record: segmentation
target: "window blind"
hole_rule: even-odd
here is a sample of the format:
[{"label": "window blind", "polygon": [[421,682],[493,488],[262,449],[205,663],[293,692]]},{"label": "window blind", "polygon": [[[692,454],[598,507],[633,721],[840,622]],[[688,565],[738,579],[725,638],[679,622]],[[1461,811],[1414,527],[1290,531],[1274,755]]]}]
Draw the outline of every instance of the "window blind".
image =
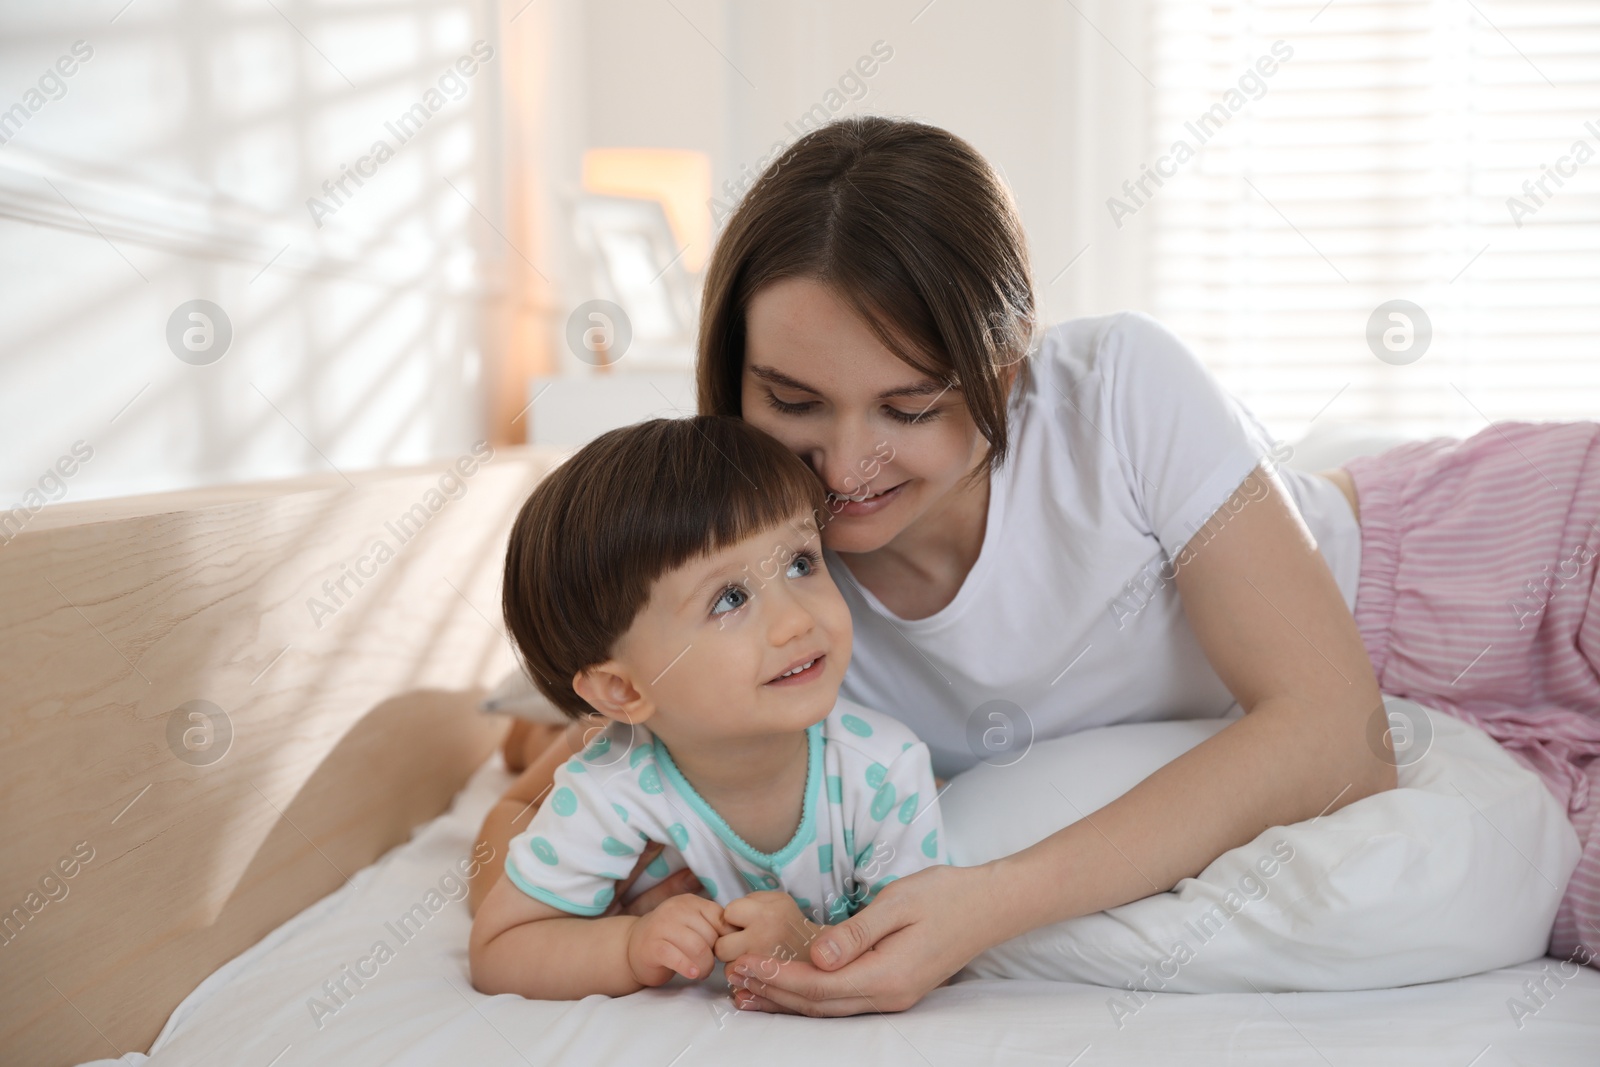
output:
[{"label": "window blind", "polygon": [[[1157,177],[1117,194],[1137,222],[1147,211],[1152,308],[1281,439],[1296,440],[1316,420],[1375,423],[1407,433],[1467,435],[1496,420],[1600,418],[1600,5],[1590,0],[1527,2],[1448,0],[1211,3],[1153,0],[1149,161]],[[1415,359],[1422,316],[1382,317],[1374,345],[1367,340],[1374,310],[1394,299],[1417,305],[1432,328],[1426,349]],[[1408,319],[1414,345],[1404,351]]]}]

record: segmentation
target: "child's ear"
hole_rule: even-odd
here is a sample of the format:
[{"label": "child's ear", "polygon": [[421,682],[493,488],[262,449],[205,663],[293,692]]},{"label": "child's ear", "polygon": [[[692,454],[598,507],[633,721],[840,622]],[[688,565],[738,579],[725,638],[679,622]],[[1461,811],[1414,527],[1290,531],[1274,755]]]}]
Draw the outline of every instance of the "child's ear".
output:
[{"label": "child's ear", "polygon": [[577,672],[572,683],[574,691],[600,713],[611,719],[637,724],[649,718],[655,706],[637,690],[626,667],[614,659]]}]

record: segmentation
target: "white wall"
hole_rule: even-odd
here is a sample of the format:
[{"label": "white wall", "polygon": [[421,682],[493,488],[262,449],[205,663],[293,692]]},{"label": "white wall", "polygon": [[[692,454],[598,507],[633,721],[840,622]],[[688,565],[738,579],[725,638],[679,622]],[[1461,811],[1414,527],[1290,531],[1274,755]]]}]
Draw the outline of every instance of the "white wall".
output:
[{"label": "white wall", "polygon": [[[555,169],[588,147],[694,147],[711,155],[717,199],[728,202],[722,183],[746,184],[776,143],[794,140],[796,120],[838,86],[841,77],[880,40],[893,54],[866,83],[866,93],[836,113],[892,113],[944,126],[969,140],[1002,171],[1017,197],[1030,238],[1038,296],[1046,321],[1144,305],[1143,253],[1136,237],[1116,233],[1103,203],[1143,158],[1148,85],[1136,67],[1147,70],[1143,5],[1087,0],[1072,6],[1038,0],[993,5],[949,0],[821,0],[804,4],[740,3],[735,0],[603,0],[585,5],[566,0],[587,66],[586,80],[573,86],[566,139],[553,145]],[[1087,245],[1089,249],[1065,275],[1062,270]],[[575,161],[566,181],[576,187]]]},{"label": "white wall", "polygon": [[[0,109],[20,101],[48,67],[82,40],[94,53],[0,148],[0,510],[18,502],[78,440],[95,454],[65,482],[64,500],[419,461],[460,452],[484,432],[490,344],[484,307],[506,297],[505,268],[525,258],[550,279],[551,344],[560,370],[564,312],[592,295],[573,279],[566,215],[586,147],[646,146],[702,149],[712,157],[717,198],[742,181],[877,41],[894,53],[838,113],[866,111],[920,117],[967,137],[999,167],[1016,193],[1029,234],[1039,301],[1046,320],[1144,305],[1142,248],[1107,225],[1103,199],[1141,162],[1147,87],[1141,6],[1082,0],[1074,7],[1036,0],[988,6],[953,0],[823,0],[802,5],[711,0],[427,0],[401,7],[344,7],[319,0],[249,0],[227,7],[190,0],[138,0],[133,5],[75,2],[0,11]],[[305,203],[365,151],[393,120],[480,38],[498,50],[493,59],[319,229]],[[164,334],[174,308],[197,297],[219,303],[233,324],[232,346],[217,363],[193,367],[174,356]],[[503,206],[510,180],[536,185],[528,246],[510,249]],[[530,74],[504,69],[514,34]],[[499,98],[506,74],[526,99]]]},{"label": "white wall", "polygon": [[[1103,203],[1144,158],[1145,110],[1150,105],[1144,5],[1085,0],[1073,7],[1037,0],[986,6],[955,0],[825,0],[801,5],[710,0],[597,0],[555,0],[538,6],[567,74],[551,70],[552,99],[558,101],[546,144],[550,218],[561,219],[578,187],[582,152],[589,147],[691,148],[707,153],[713,163],[713,219],[723,218],[769,157],[804,131],[801,118],[820,104],[832,115],[878,113],[917,118],[946,127],[972,142],[1000,169],[1017,198],[1030,239],[1037,297],[1044,322],[1147,305],[1143,230],[1120,233],[1111,225]],[[540,419],[540,410],[555,393],[547,393],[528,415],[536,438],[566,441],[584,418],[594,433],[641,414],[624,382],[608,403],[594,402],[586,414],[568,408]],[[594,296],[564,268],[571,250],[551,249],[561,314]],[[845,78],[863,56],[878,67],[859,87]],[[593,373],[558,347],[558,371],[576,375]]]},{"label": "white wall", "polygon": [[[504,245],[473,207],[495,220],[501,197],[494,131],[500,105],[496,12],[479,0],[426,0],[401,7],[349,7],[322,0],[277,0],[224,5],[180,0],[7,6],[0,13],[0,109],[22,106],[0,132],[0,243],[0,510],[17,503],[78,440],[94,453],[55,496],[67,500],[420,461],[466,450],[483,432],[481,305],[491,296]],[[198,297],[217,303],[232,323],[232,344],[216,362],[194,366],[174,356],[165,333],[177,306]],[[339,204],[321,188],[381,139],[395,152]],[[468,78],[439,80],[479,40],[497,51]],[[384,126],[419,102],[428,121],[406,142]],[[84,58],[60,85],[46,73],[76,44]],[[336,210],[318,226],[306,202],[314,195]]]}]

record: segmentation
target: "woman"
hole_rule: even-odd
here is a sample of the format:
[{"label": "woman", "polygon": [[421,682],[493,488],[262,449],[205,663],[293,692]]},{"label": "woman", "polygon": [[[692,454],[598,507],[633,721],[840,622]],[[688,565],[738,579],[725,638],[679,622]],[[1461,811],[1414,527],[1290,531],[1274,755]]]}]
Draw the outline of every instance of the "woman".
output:
[{"label": "woman", "polygon": [[[699,344],[700,410],[744,416],[805,458],[834,495],[823,543],[855,622],[855,651],[843,694],[903,719],[931,746],[936,773],[948,778],[1000,748],[1116,722],[1223,715],[1235,699],[1245,714],[1099,811],[994,865],[934,868],[886,886],[875,903],[817,940],[810,957],[742,978],[741,1007],[825,1016],[907,1008],[986,948],[1032,929],[1167,890],[1267,827],[1310,819],[1396,785],[1389,746],[1367,740],[1384,692],[1475,721],[1545,779],[1571,812],[1586,851],[1557,919],[1552,952],[1600,949],[1600,841],[1596,837],[1600,743],[1600,610],[1589,614],[1600,534],[1600,425],[1496,426],[1469,440],[1414,443],[1318,476],[1274,468],[1285,454],[1170,333],[1142,314],[1080,319],[1038,330],[1023,233],[1010,195],[988,164],[961,139],[920,123],[862,117],[812,131],[769,167],[727,223],[708,270]],[[661,885],[629,906],[643,910],[680,886]]]}]

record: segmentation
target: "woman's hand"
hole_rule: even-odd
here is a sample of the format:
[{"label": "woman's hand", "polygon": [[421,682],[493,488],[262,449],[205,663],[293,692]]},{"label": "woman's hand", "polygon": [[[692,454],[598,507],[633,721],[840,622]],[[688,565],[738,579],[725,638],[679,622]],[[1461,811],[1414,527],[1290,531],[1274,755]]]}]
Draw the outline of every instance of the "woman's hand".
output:
[{"label": "woman's hand", "polygon": [[762,953],[743,954],[725,969],[739,1008],[816,1016],[833,1016],[906,1010],[947,980],[983,950],[1002,939],[987,919],[992,914],[994,874],[991,865],[964,868],[940,865],[899,879],[884,887],[872,903],[845,922],[826,929],[810,946],[810,958],[784,962]]}]

